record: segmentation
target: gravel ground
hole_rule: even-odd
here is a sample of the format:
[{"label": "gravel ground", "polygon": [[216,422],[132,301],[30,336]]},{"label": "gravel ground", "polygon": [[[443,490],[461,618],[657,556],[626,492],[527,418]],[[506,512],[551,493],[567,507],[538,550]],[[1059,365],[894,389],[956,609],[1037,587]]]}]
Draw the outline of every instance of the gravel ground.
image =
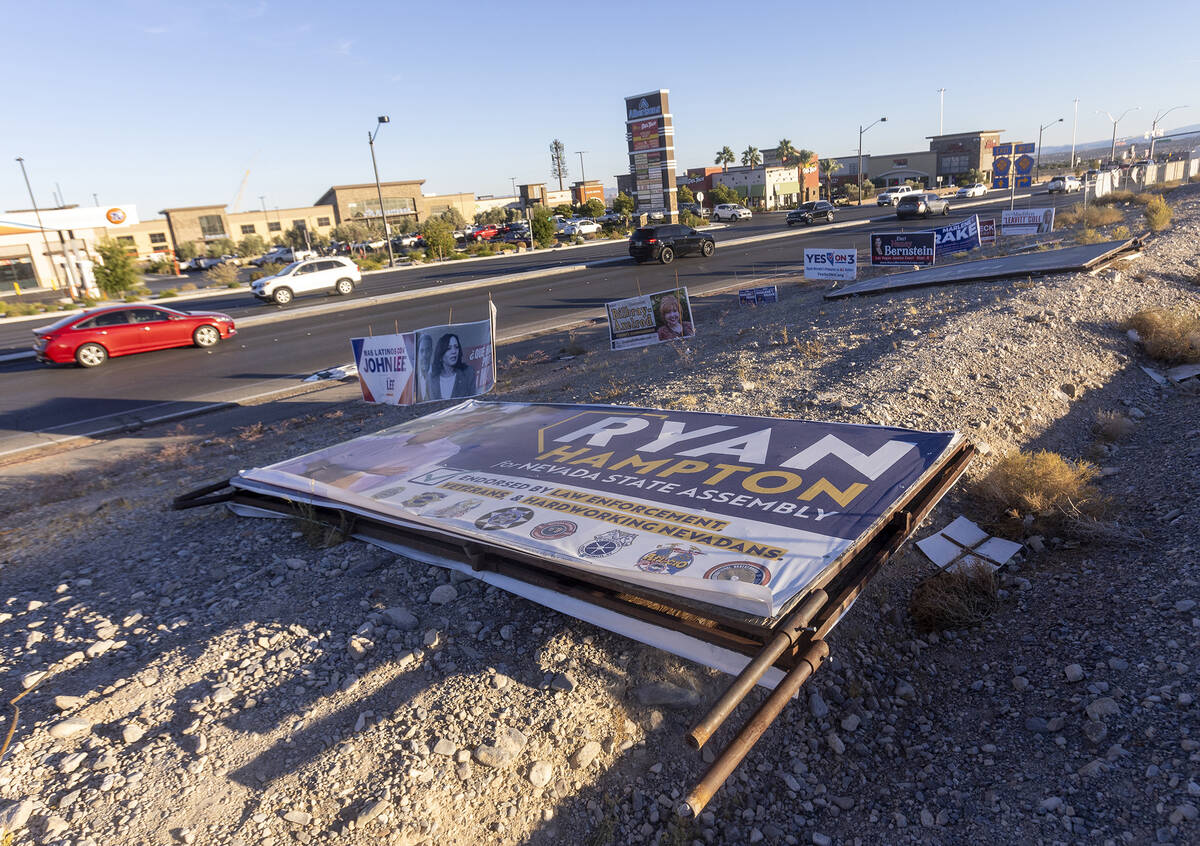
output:
[{"label": "gravel ground", "polygon": [[[918,636],[905,613],[910,592],[930,567],[909,545],[896,556],[830,638],[832,656],[697,821],[678,822],[672,809],[705,768],[682,735],[729,679],[479,584],[355,541],[315,549],[293,523],[238,518],[217,507],[172,513],[168,500],[203,483],[404,420],[414,413],[345,400],[226,431],[212,417],[5,467],[0,512],[0,679],[5,701],[32,684],[0,776],[0,823],[15,832],[14,844],[569,843],[1190,843],[1200,840],[1200,727],[1195,699],[1200,651],[1200,399],[1194,385],[1160,385],[1141,369],[1151,363],[1121,325],[1136,310],[1164,305],[1200,313],[1200,185],[1175,190],[1176,224],[1134,261],[1100,273],[940,288],[827,303],[818,287],[787,279],[778,306],[742,310],[727,296],[701,306],[693,341],[612,354],[595,328],[503,350],[499,397],[517,400],[588,401],[964,430],[985,453],[919,532],[924,535],[960,514],[981,515],[971,487],[1000,453],[1041,448],[1098,462],[1112,507],[1102,527],[1016,530],[1025,547],[1003,575],[1002,607],[980,627]],[[1101,443],[1092,432],[1099,412],[1118,412],[1134,423],[1123,441]],[[756,692],[730,723],[738,725],[762,697]]]}]

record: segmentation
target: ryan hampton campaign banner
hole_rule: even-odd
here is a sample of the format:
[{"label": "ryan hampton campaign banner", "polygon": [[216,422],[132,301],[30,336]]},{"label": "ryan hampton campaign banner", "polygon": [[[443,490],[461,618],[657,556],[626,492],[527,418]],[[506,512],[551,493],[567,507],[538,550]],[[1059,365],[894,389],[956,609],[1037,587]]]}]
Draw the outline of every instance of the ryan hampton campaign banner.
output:
[{"label": "ryan hampton campaign banner", "polygon": [[233,482],[238,487],[339,505],[404,527],[479,541],[547,559],[570,568],[759,616],[775,617],[790,599],[803,592],[914,489],[935,473],[961,439],[955,432],[925,432],[900,428],[610,406],[469,402],[265,468],[245,471]]},{"label": "ryan hampton campaign banner", "polygon": [[806,249],[804,251],[804,278],[810,280],[823,280],[854,281],[857,276],[857,249]]},{"label": "ryan hampton campaign banner", "polygon": [[1006,235],[1046,234],[1053,231],[1055,209],[1051,207],[1040,209],[1022,209],[1002,211],[1000,224],[1001,234]]},{"label": "ryan hampton campaign banner", "polygon": [[678,288],[607,303],[611,350],[619,350],[650,345],[693,336],[695,331],[686,288]]},{"label": "ryan hampton campaign banner", "polygon": [[442,325],[405,333],[351,339],[363,397],[368,402],[398,405],[407,405],[445,399],[471,397],[489,392],[495,383],[494,320]]},{"label": "ryan hampton campaign banner", "polygon": [[916,265],[933,266],[935,261],[936,245],[936,237],[934,231],[918,231],[912,232],[871,233],[871,264],[875,266]]}]

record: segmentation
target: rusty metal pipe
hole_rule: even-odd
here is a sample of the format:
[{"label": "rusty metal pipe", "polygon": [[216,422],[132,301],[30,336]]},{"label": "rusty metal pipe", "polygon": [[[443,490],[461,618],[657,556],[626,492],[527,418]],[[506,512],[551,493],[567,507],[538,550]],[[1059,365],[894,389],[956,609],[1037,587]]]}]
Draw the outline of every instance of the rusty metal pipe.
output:
[{"label": "rusty metal pipe", "polygon": [[801,633],[828,599],[826,592],[819,589],[812,592],[803,603],[785,618],[773,639],[767,643],[755,658],[745,666],[718,701],[688,735],[688,742],[697,750],[706,743],[782,654],[799,640]]},{"label": "rusty metal pipe", "polygon": [[814,641],[797,664],[784,678],[710,767],[704,776],[684,801],[676,809],[679,816],[686,819],[698,815],[757,742],[790,700],[830,653],[825,640]]}]

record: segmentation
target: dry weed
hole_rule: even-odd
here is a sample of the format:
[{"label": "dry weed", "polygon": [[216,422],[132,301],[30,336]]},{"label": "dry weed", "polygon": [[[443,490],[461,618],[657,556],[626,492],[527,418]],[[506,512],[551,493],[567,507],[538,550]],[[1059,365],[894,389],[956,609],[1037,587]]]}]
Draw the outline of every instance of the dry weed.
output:
[{"label": "dry weed", "polygon": [[976,494],[1006,511],[1014,511],[1018,514],[1057,515],[1074,518],[1099,513],[1103,504],[1100,492],[1092,483],[1099,471],[1095,465],[1084,461],[1072,462],[1055,453],[1042,450],[1033,453],[1015,452],[1004,455],[976,487]]},{"label": "dry weed", "polygon": [[1120,412],[1103,410],[1098,412],[1092,430],[1096,437],[1103,441],[1112,443],[1124,439],[1133,431],[1134,425],[1132,420]]},{"label": "dry weed", "polygon": [[339,511],[335,512],[319,511],[311,504],[306,502],[293,502],[292,505],[296,515],[295,519],[297,527],[305,541],[314,549],[323,549],[338,546],[346,540],[352,529],[352,518],[344,512]]},{"label": "dry weed", "polygon": [[1165,229],[1170,225],[1172,217],[1172,210],[1161,195],[1156,195],[1147,204],[1144,212],[1148,227],[1154,232],[1159,232]]},{"label": "dry weed", "polygon": [[824,352],[824,347],[822,342],[818,339],[803,341],[797,337],[792,345],[801,358],[805,360],[817,358]]},{"label": "dry weed", "polygon": [[1189,363],[1200,362],[1200,317],[1169,309],[1149,309],[1137,313],[1129,319],[1128,326],[1137,332],[1148,355],[1167,364]]},{"label": "dry weed", "polygon": [[1120,222],[1123,218],[1122,214],[1118,209],[1107,206],[1089,206],[1085,209],[1084,204],[1076,204],[1059,215],[1059,222],[1065,225],[1074,225],[1081,222],[1087,230],[1097,226],[1108,225]]},{"label": "dry weed", "polygon": [[1077,234],[1075,239],[1077,243],[1083,245],[1099,243],[1107,240],[1094,229],[1089,228],[1085,228]]},{"label": "dry weed", "polygon": [[963,629],[978,625],[990,617],[999,605],[996,577],[989,566],[978,564],[949,571],[940,571],[919,583],[913,590],[909,604],[909,612],[916,630],[923,632]]},{"label": "dry weed", "polygon": [[695,395],[689,394],[688,395],[684,395],[676,399],[675,404],[676,407],[682,410],[690,410],[696,408],[699,404],[699,400]]}]

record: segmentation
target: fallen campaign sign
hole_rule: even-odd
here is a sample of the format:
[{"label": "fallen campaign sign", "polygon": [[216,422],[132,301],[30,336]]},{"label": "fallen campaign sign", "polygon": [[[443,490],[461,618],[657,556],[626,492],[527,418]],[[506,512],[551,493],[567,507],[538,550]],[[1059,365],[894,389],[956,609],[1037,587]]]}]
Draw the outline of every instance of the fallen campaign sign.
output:
[{"label": "fallen campaign sign", "polygon": [[806,249],[804,251],[804,278],[812,280],[854,281],[857,276],[857,249]]},{"label": "fallen campaign sign", "polygon": [[980,247],[981,243],[979,221],[975,214],[961,221],[940,227],[934,230],[936,238],[936,250],[938,254],[942,254],[967,251]]},{"label": "fallen campaign sign", "polygon": [[407,405],[445,399],[471,397],[489,392],[495,385],[494,314],[492,320],[430,327],[412,332],[351,339],[361,389],[366,402],[398,405]]},{"label": "fallen campaign sign", "polygon": [[935,262],[936,244],[936,234],[932,231],[871,233],[871,264],[875,266],[918,265],[933,266]]},{"label": "fallen campaign sign", "polygon": [[777,286],[771,285],[739,290],[739,303],[742,305],[752,305],[773,304],[778,301],[778,293]]},{"label": "fallen campaign sign", "polygon": [[692,336],[695,332],[693,320],[686,288],[678,288],[606,303],[609,326],[611,350],[619,350],[645,346]]},{"label": "fallen campaign sign", "polygon": [[245,471],[231,483],[237,488],[344,509],[422,534],[471,542],[548,562],[583,579],[601,579],[762,618],[776,618],[796,597],[828,579],[895,510],[921,491],[963,445],[960,434],[888,427],[608,406],[469,402],[271,466]]},{"label": "fallen campaign sign", "polygon": [[1000,224],[1001,235],[1045,234],[1053,232],[1055,209],[1051,207],[1039,209],[1002,210]]}]

